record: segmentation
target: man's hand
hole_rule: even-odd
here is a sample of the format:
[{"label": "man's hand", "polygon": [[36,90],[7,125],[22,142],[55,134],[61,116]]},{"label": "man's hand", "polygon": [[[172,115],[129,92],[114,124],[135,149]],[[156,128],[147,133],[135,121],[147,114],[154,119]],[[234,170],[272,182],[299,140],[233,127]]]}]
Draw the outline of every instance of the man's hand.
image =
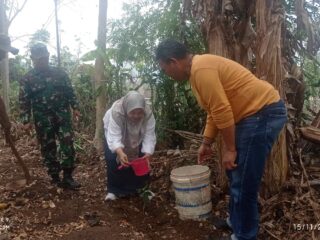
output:
[{"label": "man's hand", "polygon": [[212,145],[205,144],[201,144],[201,145],[198,151],[198,164],[202,164],[207,161],[209,157],[213,152],[211,146]]},{"label": "man's hand", "polygon": [[117,156],[119,160],[121,165],[125,167],[129,166],[129,163],[127,155],[123,152],[122,148],[117,148],[119,149],[116,149]]},{"label": "man's hand", "polygon": [[223,149],[222,160],[222,164],[226,170],[231,170],[238,166],[235,163],[235,162],[237,155],[235,139],[235,125],[232,125],[226,128],[222,129],[221,130],[222,136],[224,144],[222,145]]},{"label": "man's hand", "polygon": [[237,152],[235,151],[225,150],[223,154],[222,160],[222,164],[224,168],[228,170],[232,170],[237,167],[237,163],[236,165],[235,162],[237,156]]}]

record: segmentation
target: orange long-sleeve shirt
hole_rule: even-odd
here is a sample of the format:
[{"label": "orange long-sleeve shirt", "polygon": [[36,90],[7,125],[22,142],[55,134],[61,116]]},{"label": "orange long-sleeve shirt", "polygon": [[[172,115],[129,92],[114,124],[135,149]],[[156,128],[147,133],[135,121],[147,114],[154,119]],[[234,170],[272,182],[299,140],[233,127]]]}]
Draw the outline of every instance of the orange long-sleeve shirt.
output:
[{"label": "orange long-sleeve shirt", "polygon": [[195,55],[192,60],[191,74],[189,79],[193,93],[196,97],[199,104],[203,109],[207,111],[207,118],[204,136],[211,138],[215,137],[219,129],[226,128],[238,122],[242,119],[255,113],[265,106],[280,100],[279,93],[272,85],[265,81],[259,79],[243,66],[229,59],[214,55],[206,54],[202,55]]}]

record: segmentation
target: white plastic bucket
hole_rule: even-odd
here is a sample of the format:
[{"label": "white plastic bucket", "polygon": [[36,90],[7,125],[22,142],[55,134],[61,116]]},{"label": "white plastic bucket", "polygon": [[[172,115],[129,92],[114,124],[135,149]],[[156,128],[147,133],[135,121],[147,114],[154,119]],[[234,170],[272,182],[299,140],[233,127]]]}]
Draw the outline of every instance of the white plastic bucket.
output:
[{"label": "white plastic bucket", "polygon": [[170,178],[173,184],[173,188],[175,193],[176,203],[176,208],[179,214],[179,218],[183,220],[189,219],[196,220],[204,220],[210,216],[212,208],[211,196],[210,177],[210,171],[207,166],[197,165],[191,165],[178,168],[172,170]]}]

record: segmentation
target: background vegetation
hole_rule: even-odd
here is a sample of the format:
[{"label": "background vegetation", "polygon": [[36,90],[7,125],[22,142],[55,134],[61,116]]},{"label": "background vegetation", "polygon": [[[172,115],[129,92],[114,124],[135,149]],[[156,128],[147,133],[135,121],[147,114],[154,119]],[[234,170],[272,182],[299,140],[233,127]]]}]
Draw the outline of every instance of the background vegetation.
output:
[{"label": "background vegetation", "polygon": [[[150,100],[156,116],[159,142],[165,142],[170,146],[175,146],[181,144],[180,140],[172,137],[165,129],[176,129],[194,132],[201,132],[205,115],[203,111],[199,109],[187,83],[178,84],[169,79],[160,72],[153,58],[156,45],[163,39],[172,38],[179,40],[187,44],[193,53],[202,53],[207,52],[206,44],[199,27],[194,20],[183,15],[183,5],[182,0],[171,1],[167,0],[140,0],[133,4],[125,4],[123,18],[108,22],[107,33],[107,51],[103,55],[106,61],[105,74],[108,80],[105,85],[107,92],[107,102],[109,107],[117,99],[124,95],[130,89],[142,89]],[[62,66],[68,73],[71,79],[81,106],[82,120],[77,129],[91,134],[94,132],[95,114],[95,98],[99,93],[99,89],[95,91],[93,79],[93,61],[98,53],[94,50],[85,54],[79,58],[71,53],[66,45],[61,52]],[[293,14],[295,1],[288,0],[283,2],[286,10],[286,25],[295,40],[294,44],[299,47],[292,48],[297,64],[303,71],[306,88],[304,97],[306,109],[317,112],[319,107],[320,83],[318,52],[314,52],[314,57],[307,53],[307,32],[299,31],[297,17]],[[18,56],[10,60],[10,95],[11,113],[14,119],[18,120],[18,80],[31,68],[31,63],[28,55]],[[314,1],[307,1],[304,6],[315,23],[319,22],[319,4]],[[29,45],[36,41],[48,42],[51,36],[46,30],[40,29],[30,39]],[[51,63],[56,66],[57,58],[52,52]],[[304,114],[304,120],[312,119]]]}]

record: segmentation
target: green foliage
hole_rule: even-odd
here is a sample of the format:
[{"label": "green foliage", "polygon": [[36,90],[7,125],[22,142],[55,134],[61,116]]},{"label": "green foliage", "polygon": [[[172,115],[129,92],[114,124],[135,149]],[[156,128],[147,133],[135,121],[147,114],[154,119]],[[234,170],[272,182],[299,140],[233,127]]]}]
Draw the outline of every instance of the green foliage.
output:
[{"label": "green foliage", "polygon": [[[285,25],[287,31],[285,42],[285,54],[288,60],[288,56],[292,57],[294,62],[299,65],[303,71],[304,77],[304,81],[306,86],[304,98],[305,100],[305,106],[315,110],[318,110],[314,103],[316,99],[318,99],[320,95],[320,79],[319,75],[320,71],[319,68],[320,66],[319,57],[313,57],[320,53],[318,53],[320,46],[319,35],[320,37],[320,30],[319,26],[320,20],[320,5],[319,1],[306,0],[304,3],[304,8],[307,14],[298,13],[303,16],[300,18],[297,17],[296,7],[297,1],[289,0],[283,0],[282,2],[286,11],[286,18]],[[311,21],[309,26],[309,20]]]},{"label": "green foliage", "polygon": [[19,92],[19,81],[28,70],[30,67],[30,60],[27,59],[23,56],[18,55],[15,58],[9,59],[9,69],[10,89],[9,95],[10,103],[10,107],[11,117],[14,119],[18,119],[19,113],[19,104],[18,100]]},{"label": "green foliage", "polygon": [[[305,105],[310,108],[313,109],[315,108],[314,104],[315,100],[319,101],[320,91],[320,70],[319,65],[314,62],[314,61],[306,59],[303,65],[304,66],[305,80],[306,84],[305,95]],[[316,108],[319,109],[318,105]]]},{"label": "green foliage", "polygon": [[[177,83],[160,73],[159,68],[154,60],[154,49],[162,39],[172,38],[182,41],[195,53],[205,53],[205,45],[198,27],[192,19],[181,19],[183,0],[138,0],[131,4],[124,4],[124,13],[122,18],[108,22],[107,31],[107,49],[105,53],[94,50],[87,53],[80,59],[72,54],[66,46],[61,49],[61,58],[62,66],[70,76],[80,105],[81,117],[79,128],[93,134],[95,126],[95,98],[103,90],[107,90],[108,106],[121,97],[129,90],[143,88],[150,99],[157,122],[157,133],[159,142],[163,141],[172,146],[181,145],[181,141],[173,137],[164,130],[165,128],[199,132],[204,125],[205,113],[198,106],[188,83]],[[282,0],[287,14],[285,25],[292,35],[286,43],[287,51],[293,51],[286,55],[294,56],[296,61],[304,70],[306,85],[306,105],[311,104],[310,99],[320,96],[320,81],[319,64],[304,51],[307,45],[307,31],[299,28],[295,11],[295,0]],[[18,56],[10,61],[10,71],[11,91],[10,96],[11,108],[15,117],[18,113],[18,80],[31,68],[31,61],[27,56]],[[106,83],[96,90],[93,79],[93,63],[84,64],[80,62],[93,62],[98,54],[102,56],[106,63],[105,68]],[[305,7],[314,23],[315,29],[319,35],[318,27],[320,19],[319,3],[315,1],[305,0]],[[50,38],[49,32],[41,28],[33,34],[30,40],[29,46],[36,42],[48,43]],[[51,64],[56,65],[57,59],[54,53],[51,53]]]},{"label": "green foliage", "polygon": [[94,61],[96,57],[96,52],[97,51],[93,50],[91,51],[90,51],[84,54],[81,58],[81,60],[85,62],[88,61]]},{"label": "green foliage", "polygon": [[73,73],[72,77],[72,81],[75,92],[79,103],[81,115],[81,120],[78,127],[83,131],[90,132],[88,133],[93,133],[95,129],[94,123],[95,123],[95,97],[94,85],[92,81],[93,69],[92,65],[86,65],[84,64],[80,66],[79,65],[77,71]]},{"label": "green foliage", "polygon": [[31,37],[29,41],[28,47],[29,47],[38,42],[41,42],[47,44],[49,42],[50,38],[50,33],[45,29],[40,29],[36,31]]},{"label": "green foliage", "polygon": [[83,143],[82,139],[78,138],[75,138],[74,143],[74,148],[77,153],[84,153],[85,151],[83,147],[84,143]]},{"label": "green foliage", "polygon": [[125,13],[122,19],[112,21],[108,26],[107,42],[111,45],[107,50],[108,64],[107,71],[109,75],[108,95],[110,104],[115,100],[114,96],[120,97],[128,90],[132,87],[136,89],[143,85],[150,93],[153,106],[154,113],[157,120],[157,126],[158,140],[162,140],[166,142],[170,145],[176,145],[181,143],[162,130],[166,128],[199,132],[201,128],[204,115],[196,103],[188,84],[178,84],[164,75],[160,74],[159,68],[154,60],[154,50],[158,43],[163,39],[172,38],[185,42],[190,48],[198,53],[204,51],[204,45],[199,30],[191,20],[181,21],[182,1],[175,1],[163,0],[159,1],[151,0],[142,0],[131,4],[125,4],[124,9]]},{"label": "green foliage", "polygon": [[[70,75],[72,75],[75,70],[79,67],[79,60],[76,56],[71,53],[69,48],[65,46],[62,48],[61,49],[60,55],[61,61],[61,67]],[[56,55],[54,54],[53,53],[50,59],[50,64],[54,66],[57,66],[58,64],[58,60]]]}]

